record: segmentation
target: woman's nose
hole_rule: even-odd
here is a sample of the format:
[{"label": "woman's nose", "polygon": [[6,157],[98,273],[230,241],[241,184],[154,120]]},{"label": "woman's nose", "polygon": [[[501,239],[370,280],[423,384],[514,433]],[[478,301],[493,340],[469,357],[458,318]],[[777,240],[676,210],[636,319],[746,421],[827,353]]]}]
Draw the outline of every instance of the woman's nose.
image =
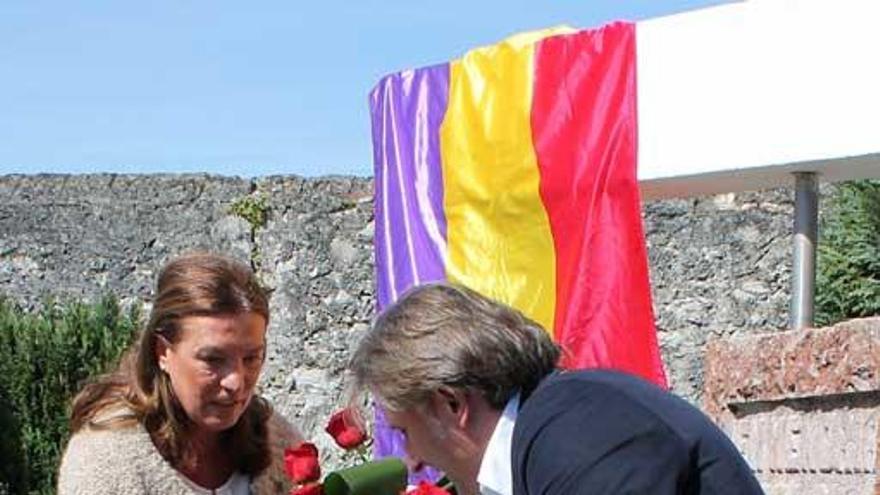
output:
[{"label": "woman's nose", "polygon": [[239,363],[230,368],[228,372],[221,380],[220,384],[222,388],[234,393],[239,391],[243,387],[245,368]]}]

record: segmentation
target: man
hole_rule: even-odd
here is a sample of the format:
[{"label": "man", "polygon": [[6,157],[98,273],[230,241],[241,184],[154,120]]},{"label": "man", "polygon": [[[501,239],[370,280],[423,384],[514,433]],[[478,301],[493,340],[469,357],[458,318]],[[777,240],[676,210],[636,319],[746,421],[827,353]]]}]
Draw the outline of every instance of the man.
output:
[{"label": "man", "polygon": [[462,495],[484,494],[527,495],[635,493],[686,494],[719,493],[758,494],[763,492],[743,459],[726,436],[693,406],[643,380],[616,372],[602,370],[563,372],[555,370],[561,352],[539,325],[514,310],[463,287],[446,284],[430,284],[413,289],[379,317],[374,327],[359,344],[350,364],[358,386],[370,391],[386,411],[388,422],[404,434],[408,456],[417,463],[428,463],[446,472]]}]

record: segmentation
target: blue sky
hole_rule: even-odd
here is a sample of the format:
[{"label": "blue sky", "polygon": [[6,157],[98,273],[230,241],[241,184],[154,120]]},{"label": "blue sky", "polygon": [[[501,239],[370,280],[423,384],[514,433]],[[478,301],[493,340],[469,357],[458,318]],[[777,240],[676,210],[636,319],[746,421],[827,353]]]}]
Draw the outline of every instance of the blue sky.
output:
[{"label": "blue sky", "polygon": [[367,95],[379,78],[387,73],[449,60],[476,46],[493,43],[513,33],[560,24],[589,28],[616,19],[638,20],[719,4],[724,0],[489,1],[297,1],[153,0],[146,2],[83,0],[76,1],[4,0],[0,5],[0,173],[171,172],[202,172],[246,176],[289,174],[312,176],[339,174],[368,176],[373,173]]}]

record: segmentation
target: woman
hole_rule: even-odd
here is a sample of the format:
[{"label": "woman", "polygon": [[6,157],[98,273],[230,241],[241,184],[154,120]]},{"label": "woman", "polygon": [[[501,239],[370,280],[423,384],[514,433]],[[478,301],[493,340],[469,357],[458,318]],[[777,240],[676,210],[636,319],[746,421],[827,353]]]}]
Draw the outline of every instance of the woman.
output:
[{"label": "woman", "polygon": [[267,298],[251,270],[232,259],[206,254],[184,256],[169,263],[160,273],[154,303],[146,329],[115,371],[86,386],[74,400],[71,418],[72,435],[60,465],[58,494],[205,494],[228,495],[283,493],[288,489],[283,466],[284,448],[301,442],[301,435],[272,410],[268,403],[253,392],[265,357],[265,337],[269,314]]}]

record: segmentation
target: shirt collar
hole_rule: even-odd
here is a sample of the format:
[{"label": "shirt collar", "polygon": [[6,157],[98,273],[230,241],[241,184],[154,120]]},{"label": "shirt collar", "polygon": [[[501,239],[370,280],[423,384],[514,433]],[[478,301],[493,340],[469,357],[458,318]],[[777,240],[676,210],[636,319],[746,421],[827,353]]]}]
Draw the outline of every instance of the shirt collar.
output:
[{"label": "shirt collar", "polygon": [[481,494],[488,495],[512,495],[512,444],[513,430],[519,407],[520,396],[517,392],[507,403],[497,423],[488,443],[482,459],[477,479]]}]

